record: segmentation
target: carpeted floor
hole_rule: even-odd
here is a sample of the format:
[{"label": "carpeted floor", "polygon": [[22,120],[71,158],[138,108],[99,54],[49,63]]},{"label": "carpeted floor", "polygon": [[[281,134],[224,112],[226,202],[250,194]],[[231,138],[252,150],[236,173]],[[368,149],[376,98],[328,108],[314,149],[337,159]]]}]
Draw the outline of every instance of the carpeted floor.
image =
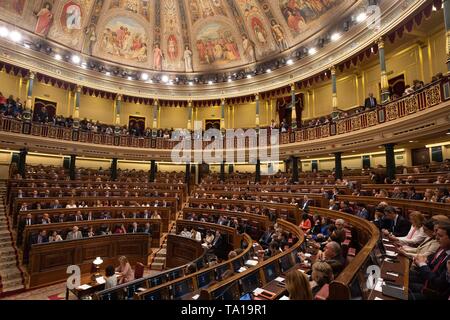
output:
[{"label": "carpeted floor", "polygon": [[[4,298],[0,298],[0,300],[64,300],[66,291],[66,283],[62,283],[38,289],[31,290],[17,294],[18,295],[9,296]],[[154,276],[162,272],[158,271],[150,271],[146,270],[143,277]],[[69,300],[76,300],[76,297],[72,294],[69,295]]]}]

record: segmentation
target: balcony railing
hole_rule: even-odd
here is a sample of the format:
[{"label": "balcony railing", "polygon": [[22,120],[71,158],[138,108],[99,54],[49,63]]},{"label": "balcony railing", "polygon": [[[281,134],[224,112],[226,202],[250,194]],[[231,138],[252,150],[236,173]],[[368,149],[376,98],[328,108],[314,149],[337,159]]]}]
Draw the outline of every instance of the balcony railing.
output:
[{"label": "balcony railing", "polygon": [[[420,90],[379,107],[374,110],[364,112],[344,119],[318,126],[309,128],[304,128],[294,131],[280,134],[280,141],[282,145],[320,139],[344,134],[372,127],[381,124],[403,118],[430,108],[450,99],[450,78],[445,77],[440,80],[426,86]],[[102,145],[150,149],[172,149],[180,142],[165,138],[153,138],[111,134],[103,134],[46,124],[36,123],[8,117],[0,116],[0,131],[37,136],[46,138]],[[210,143],[203,141],[203,149]],[[237,138],[234,143],[234,148],[238,147]],[[248,138],[244,146],[249,147]],[[226,148],[226,139],[224,139],[224,148]]]}]

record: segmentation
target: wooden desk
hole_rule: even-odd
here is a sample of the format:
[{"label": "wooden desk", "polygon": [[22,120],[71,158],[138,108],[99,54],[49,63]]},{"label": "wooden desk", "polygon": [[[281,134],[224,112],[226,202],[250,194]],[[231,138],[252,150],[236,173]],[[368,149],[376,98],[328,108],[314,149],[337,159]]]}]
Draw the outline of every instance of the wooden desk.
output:
[{"label": "wooden desk", "polygon": [[[381,266],[381,271],[380,278],[385,279],[394,280],[393,284],[399,286],[404,287],[404,294],[407,300],[408,298],[409,280],[410,260],[404,256],[398,255],[397,260],[393,260],[395,263],[384,261]],[[377,291],[374,288],[370,293],[368,299],[371,300],[375,300],[376,298],[384,300],[399,300],[396,298],[385,295],[381,292]],[[399,274],[398,278],[386,274],[387,272],[391,272]],[[386,250],[397,252],[398,251],[390,247]],[[383,244],[391,244],[393,243],[384,241],[383,240]]]}]

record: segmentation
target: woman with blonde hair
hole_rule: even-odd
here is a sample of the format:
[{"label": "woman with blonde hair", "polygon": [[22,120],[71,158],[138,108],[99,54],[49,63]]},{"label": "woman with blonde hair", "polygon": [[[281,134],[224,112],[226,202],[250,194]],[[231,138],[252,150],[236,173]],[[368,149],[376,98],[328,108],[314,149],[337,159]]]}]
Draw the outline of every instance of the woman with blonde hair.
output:
[{"label": "woman with blonde hair", "polygon": [[312,288],[312,292],[314,296],[320,291],[325,284],[329,284],[334,279],[333,270],[331,266],[327,263],[322,261],[317,261],[319,262],[314,263],[312,267],[312,272],[311,276],[312,280],[311,286]]},{"label": "woman with blonde hair", "polygon": [[133,280],[134,278],[134,274],[130,264],[128,260],[125,256],[121,256],[118,260],[120,265],[116,269],[115,271],[119,273],[119,279],[120,277],[119,283],[121,284],[129,282]]},{"label": "woman with blonde hair", "polygon": [[289,300],[311,300],[313,299],[311,287],[308,279],[306,275],[302,272],[297,269],[294,269],[287,274],[285,282],[286,284],[286,288],[289,294]]},{"label": "woman with blonde hair", "polygon": [[411,223],[411,228],[407,235],[403,237],[398,237],[390,236],[391,240],[401,245],[415,246],[423,242],[427,236],[423,230],[423,226],[425,219],[422,213],[418,211],[414,211],[409,214],[409,219]]}]

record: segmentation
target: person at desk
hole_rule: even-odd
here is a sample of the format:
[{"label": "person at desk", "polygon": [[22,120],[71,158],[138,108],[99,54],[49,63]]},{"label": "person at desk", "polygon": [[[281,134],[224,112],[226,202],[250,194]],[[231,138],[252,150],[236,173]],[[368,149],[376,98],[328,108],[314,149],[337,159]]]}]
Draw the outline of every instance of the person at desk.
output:
[{"label": "person at desk", "polygon": [[310,233],[309,232],[312,226],[311,220],[309,219],[309,215],[306,213],[305,212],[302,216],[302,220],[300,224],[300,228],[306,233]]},{"label": "person at desk", "polygon": [[289,300],[312,300],[313,298],[311,287],[308,279],[306,275],[302,272],[297,269],[295,269],[287,273],[285,282],[286,284],[286,289],[289,295]]},{"label": "person at desk", "polygon": [[332,267],[327,263],[322,261],[318,261],[313,264],[312,269],[311,279],[312,279],[311,283],[312,291],[313,296],[314,296],[321,290],[324,285],[329,284],[333,281],[334,278],[333,271]]},{"label": "person at desk", "polygon": [[304,195],[304,197],[301,209],[306,212],[309,211],[309,207],[312,203],[312,202],[307,195]]},{"label": "person at desk", "polygon": [[80,232],[78,226],[74,226],[72,229],[72,231],[68,232],[66,239],[67,240],[71,240],[82,239],[83,237],[81,230]]},{"label": "person at desk", "polygon": [[121,284],[129,282],[133,280],[134,276],[133,271],[130,264],[125,256],[122,256],[118,258],[120,266],[115,269],[116,273],[117,271],[121,277],[119,281],[119,284]]},{"label": "person at desk", "polygon": [[106,281],[105,284],[105,289],[109,289],[116,286],[118,282],[118,279],[116,273],[115,275],[115,270],[113,266],[112,265],[108,265],[105,270]]},{"label": "person at desk", "polygon": [[329,264],[331,267],[335,276],[338,276],[343,269],[346,263],[345,259],[342,255],[342,250],[340,244],[334,241],[326,243],[324,250],[318,252],[317,257],[318,261],[323,261]]},{"label": "person at desk", "polygon": [[390,229],[384,229],[382,230],[384,235],[388,236],[391,234],[397,237],[402,237],[407,236],[408,233],[410,229],[410,223],[403,217],[399,215],[396,211],[394,207],[389,206],[384,209],[386,216],[385,218],[392,221],[392,225]]},{"label": "person at desk", "polygon": [[416,256],[420,255],[428,257],[432,254],[436,253],[439,247],[439,242],[435,239],[435,235],[434,228],[437,222],[433,220],[428,220],[423,224],[422,228],[425,235],[425,239],[417,247],[413,247],[406,245],[401,245],[397,244],[397,251],[401,254],[411,259],[415,258]]},{"label": "person at desk", "polygon": [[428,258],[420,255],[414,258],[413,262],[416,268],[411,271],[409,277],[410,283],[409,288],[411,293],[410,298],[414,300],[433,299],[448,299],[450,292],[450,284],[447,278],[447,264],[450,259],[450,223],[446,223],[438,222],[436,236],[440,246],[438,250],[434,255],[430,255]]},{"label": "person at desk", "polygon": [[414,211],[409,214],[409,218],[411,223],[411,226],[410,230],[406,236],[402,237],[389,236],[389,239],[394,242],[401,244],[399,245],[404,245],[415,246],[421,243],[427,237],[424,232],[423,227],[424,218],[423,214],[417,211]]}]

